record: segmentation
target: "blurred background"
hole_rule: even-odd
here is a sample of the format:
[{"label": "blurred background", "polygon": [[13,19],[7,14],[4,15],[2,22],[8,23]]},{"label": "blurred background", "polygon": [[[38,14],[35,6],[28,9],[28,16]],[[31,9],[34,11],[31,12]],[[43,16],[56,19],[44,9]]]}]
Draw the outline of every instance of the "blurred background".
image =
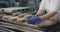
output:
[{"label": "blurred background", "polygon": [[[41,0],[0,0],[0,14],[6,14],[11,15],[13,13],[21,12],[22,13],[26,13],[34,15],[38,10],[40,5]],[[58,23],[58,24],[46,27],[40,27],[43,29],[38,30],[30,28],[25,27],[15,24],[4,21],[0,20],[0,32],[32,32],[30,31],[37,32],[60,32],[60,23]]]},{"label": "blurred background", "polygon": [[[0,0],[0,8],[7,8],[12,7],[11,9],[15,7],[15,8],[18,7],[16,8],[23,7],[29,7],[26,9],[25,10],[31,11],[27,13],[30,13],[32,10],[32,13],[34,13],[39,9],[40,1],[42,0]],[[23,10],[24,10],[23,8],[22,11]],[[28,10],[28,8],[29,8],[29,9]],[[0,9],[0,10],[1,10],[2,9]],[[4,10],[5,9],[3,9],[3,10]],[[24,12],[25,11],[23,11],[23,12]],[[21,10],[21,9],[20,9],[20,10]]]}]

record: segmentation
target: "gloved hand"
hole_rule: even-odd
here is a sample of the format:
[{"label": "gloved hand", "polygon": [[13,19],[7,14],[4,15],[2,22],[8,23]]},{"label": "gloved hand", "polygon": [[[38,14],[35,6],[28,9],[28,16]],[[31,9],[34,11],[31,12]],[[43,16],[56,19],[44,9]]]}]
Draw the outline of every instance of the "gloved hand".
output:
[{"label": "gloved hand", "polygon": [[27,22],[27,23],[31,24],[35,24],[36,22],[40,21],[40,18],[38,14],[33,15],[35,16],[31,16],[33,17],[26,20]]}]

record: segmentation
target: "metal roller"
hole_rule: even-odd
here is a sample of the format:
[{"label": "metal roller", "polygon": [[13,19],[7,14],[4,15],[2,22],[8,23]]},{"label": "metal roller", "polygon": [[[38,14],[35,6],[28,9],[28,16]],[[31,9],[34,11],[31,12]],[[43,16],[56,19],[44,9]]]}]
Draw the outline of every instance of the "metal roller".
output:
[{"label": "metal roller", "polygon": [[13,8],[6,8],[2,9],[5,11],[2,12],[9,14],[11,14],[17,12],[17,10]]},{"label": "metal roller", "polygon": [[13,32],[15,31],[2,27],[0,27],[0,32]]},{"label": "metal roller", "polygon": [[9,8],[2,8],[4,11],[4,13],[13,14],[11,13],[19,12],[19,10],[25,9],[29,9],[29,7],[11,7]]}]

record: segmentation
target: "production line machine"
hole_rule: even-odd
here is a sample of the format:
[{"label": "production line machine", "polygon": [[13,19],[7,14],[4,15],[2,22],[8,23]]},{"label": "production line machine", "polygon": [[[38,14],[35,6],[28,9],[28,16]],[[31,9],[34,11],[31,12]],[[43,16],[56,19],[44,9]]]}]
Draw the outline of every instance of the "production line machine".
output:
[{"label": "production line machine", "polygon": [[[33,24],[30,24],[25,21],[25,19],[29,18],[33,16],[34,15],[26,13],[16,12],[18,13],[13,13],[12,15],[0,14],[0,18],[1,22],[0,21],[1,25],[0,26],[7,28],[19,30],[20,32],[20,30],[26,32],[43,32],[45,31],[41,31],[41,26],[40,28],[39,24],[42,26],[43,25],[44,26],[49,26],[47,24],[49,23],[45,24],[47,23],[44,22],[40,23]],[[55,20],[52,20],[48,19],[47,22],[49,22],[50,21],[53,23],[50,23],[49,24],[50,25],[57,23],[57,22],[54,23],[55,22],[52,22],[53,21],[55,21]],[[5,23],[4,24],[4,22],[5,22]],[[3,25],[2,26],[2,24],[3,24]]]},{"label": "production line machine", "polygon": [[[2,26],[2,27],[7,27],[7,28],[15,29],[20,31],[24,31],[24,32],[40,32],[40,30],[37,30],[38,29],[38,26],[35,25],[29,24],[28,23],[24,23],[25,22],[24,19],[32,17],[33,15],[29,13],[26,13],[26,11],[28,11],[30,7],[13,7],[13,8],[10,7],[10,8],[1,8],[1,10],[0,11],[2,12],[0,13],[0,17],[2,17],[2,18],[0,18],[0,21],[1,21],[0,23],[1,23],[1,25],[0,26]],[[23,13],[23,10],[25,11],[25,13]],[[20,10],[18,11],[18,10]],[[8,18],[10,18],[8,19]],[[2,24],[4,24],[2,25]],[[14,26],[14,25],[16,25]],[[6,23],[7,22],[7,23]],[[10,23],[10,24],[9,23]],[[11,23],[12,23],[12,24]],[[6,24],[6,25],[5,25]],[[11,25],[10,24],[11,24]],[[17,26],[16,26],[17,25]],[[27,27],[26,27],[27,26]]]},{"label": "production line machine", "polygon": [[[39,29],[37,25],[32,25],[32,24],[29,24],[24,22],[24,19],[32,17],[31,13],[30,16],[29,15],[27,15],[27,13],[24,14],[21,14],[21,16],[18,15],[17,17],[17,14],[14,15],[10,15],[8,16],[8,15],[0,15],[0,20],[4,21],[9,23],[14,23],[14,24],[17,24],[15,25],[16,26],[12,25],[12,27],[10,26],[10,27],[8,26],[9,24],[6,23],[4,25],[0,25],[5,27],[4,25],[6,24],[7,26],[5,26],[9,28],[20,30],[22,31],[23,30],[24,32],[29,32],[30,31],[30,32],[39,32],[38,28]],[[23,15],[27,15],[27,17]],[[21,18],[22,16],[23,18]],[[18,25],[17,27],[16,25]],[[1,17],[3,17],[1,18]],[[16,15],[16,16],[15,15]],[[23,17],[24,16],[24,17]],[[16,27],[16,28],[15,28]]]},{"label": "production line machine", "polygon": [[[55,20],[50,20],[49,18],[46,22],[41,22],[41,23],[39,22],[34,24],[30,24],[25,21],[25,19],[27,19],[31,17],[34,15],[35,11],[32,12],[32,13],[28,13],[29,10],[31,12],[30,9],[31,7],[10,7],[10,8],[1,8],[1,10],[0,9],[1,13],[0,13],[0,27],[2,27],[2,28],[4,27],[9,29],[13,29],[13,30],[19,30],[19,31],[23,31],[23,32],[46,32],[44,31],[44,28],[43,31],[42,31],[40,26],[48,26],[47,24],[51,25],[54,24],[58,22],[55,22]],[[48,23],[49,21],[51,21],[51,23]],[[54,21],[52,22],[52,21]],[[47,22],[47,24],[46,23]],[[24,11],[24,12],[23,11]],[[34,12],[34,13],[33,12]],[[33,14],[32,13],[33,13]],[[43,28],[43,27],[42,27]],[[47,29],[48,30],[48,29]]]}]

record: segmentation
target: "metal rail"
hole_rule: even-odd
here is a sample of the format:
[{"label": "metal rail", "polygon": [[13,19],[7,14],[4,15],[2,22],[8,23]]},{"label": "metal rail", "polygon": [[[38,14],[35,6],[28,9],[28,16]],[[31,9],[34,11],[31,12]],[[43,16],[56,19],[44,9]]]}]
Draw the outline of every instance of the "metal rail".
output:
[{"label": "metal rail", "polygon": [[0,27],[8,27],[9,28],[18,30],[26,32],[40,32],[42,31],[30,28],[25,27],[18,25],[5,22],[0,21]]}]

